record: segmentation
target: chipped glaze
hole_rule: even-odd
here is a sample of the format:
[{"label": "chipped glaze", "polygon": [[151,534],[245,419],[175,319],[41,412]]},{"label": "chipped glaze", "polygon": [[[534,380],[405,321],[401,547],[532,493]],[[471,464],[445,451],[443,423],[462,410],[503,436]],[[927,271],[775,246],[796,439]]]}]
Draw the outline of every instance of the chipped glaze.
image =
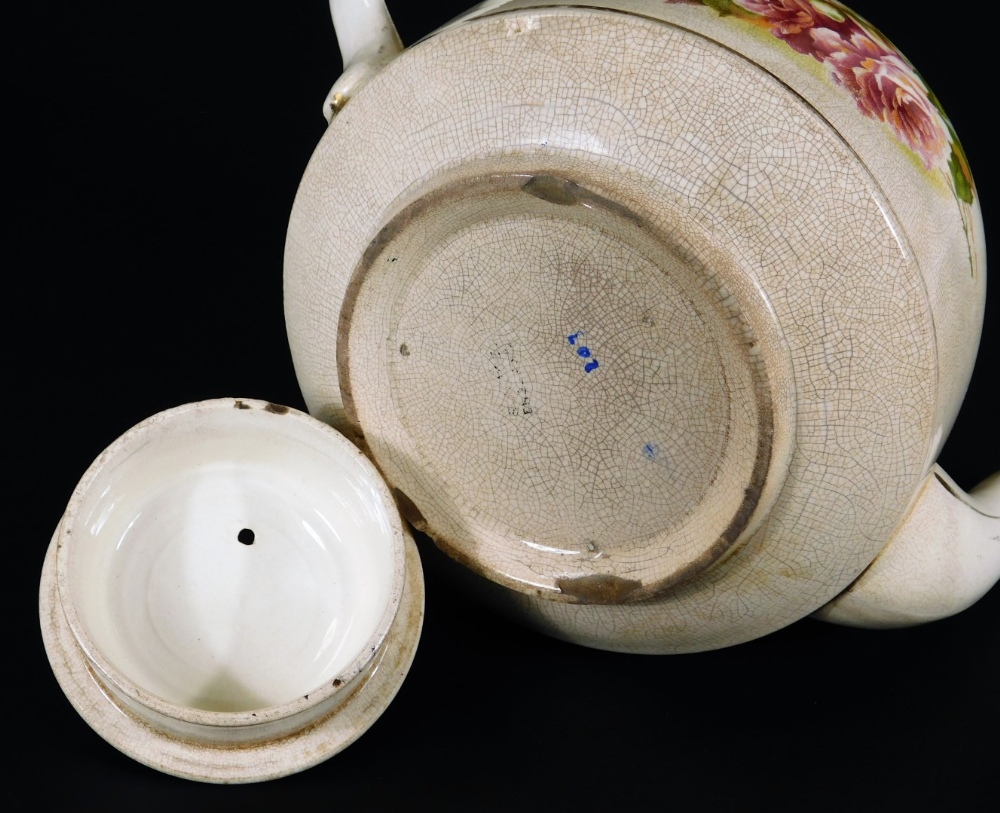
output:
[{"label": "chipped glaze", "polygon": [[[957,412],[974,363],[985,295],[985,254],[978,200],[956,136],[922,80],[881,35],[837,4],[792,0],[714,2],[517,0],[483,4],[394,59],[341,109],[316,150],[293,209],[286,252],[286,316],[297,373],[310,411],[356,437],[438,545],[488,581],[481,589],[541,630],[586,645],[627,651],[678,652],[722,647],[757,637],[818,610],[866,573],[876,574],[885,543],[906,534],[906,548],[934,546],[933,533],[917,522],[934,462]],[[884,605],[905,604],[920,578],[894,567],[893,588],[876,591]],[[966,553],[992,544],[968,523],[964,497],[952,495]],[[957,608],[1000,574],[952,583]],[[844,602],[836,620],[864,624]],[[1000,521],[977,510],[989,530]]]},{"label": "chipped glaze", "polygon": [[404,532],[392,497],[370,463],[340,435],[305,415],[277,404],[231,399],[189,405],[157,415],[129,431],[105,451],[82,478],[53,537],[43,575],[40,600],[45,648],[60,684],[86,721],[117,748],[152,767],[187,778],[218,782],[257,781],[291,773],[325,759],[359,736],[387,706],[413,659],[422,616],[422,580],[415,548]]}]

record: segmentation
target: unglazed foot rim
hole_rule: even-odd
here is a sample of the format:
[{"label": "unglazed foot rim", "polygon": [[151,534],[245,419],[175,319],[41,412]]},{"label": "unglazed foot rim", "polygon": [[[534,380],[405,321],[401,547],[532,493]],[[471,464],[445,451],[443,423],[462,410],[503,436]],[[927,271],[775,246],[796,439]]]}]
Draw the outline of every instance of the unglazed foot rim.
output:
[{"label": "unglazed foot rim", "polygon": [[651,598],[711,568],[735,550],[780,488],[788,445],[779,438],[775,455],[776,415],[786,437],[791,411],[785,392],[773,393],[768,367],[783,368],[785,347],[761,292],[745,282],[753,275],[701,236],[687,232],[683,241],[660,234],[642,215],[575,180],[542,170],[482,175],[429,183],[382,228],[355,270],[341,314],[337,347],[341,389],[347,420],[410,509],[409,517],[450,555],[478,573],[514,590],[572,603],[611,604]]},{"label": "unglazed foot rim", "polygon": [[219,784],[253,783],[279,778],[310,768],[341,752],[367,731],[388,707],[405,679],[416,652],[424,614],[424,583],[418,551],[409,533],[405,533],[406,574],[398,610],[377,662],[357,691],[329,716],[310,727],[279,739],[233,747],[188,742],[168,735],[144,723],[118,705],[93,674],[59,606],[55,565],[57,541],[54,537],[46,555],[42,573],[39,602],[41,629],[46,652],[55,676],[66,697],[91,728],[122,753],[151,768],[181,778]]}]

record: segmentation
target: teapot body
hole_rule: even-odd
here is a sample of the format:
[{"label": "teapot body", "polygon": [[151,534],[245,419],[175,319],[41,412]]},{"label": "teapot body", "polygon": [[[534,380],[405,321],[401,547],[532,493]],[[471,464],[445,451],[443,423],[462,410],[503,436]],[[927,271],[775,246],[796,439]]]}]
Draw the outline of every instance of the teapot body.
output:
[{"label": "teapot body", "polygon": [[775,0],[630,2],[487,2],[400,55],[339,105],[299,189],[286,249],[286,315],[297,374],[311,412],[349,433],[376,461],[410,519],[471,572],[483,592],[541,630],[588,646],[639,652],[682,652],[730,645],[765,634],[817,610],[847,588],[874,561],[910,509],[958,411],[974,362],[985,296],[985,255],[978,201],[960,144],[929,89],[883,37],[836,4]]},{"label": "teapot body", "polygon": [[933,460],[937,457],[960,408],[974,367],[985,307],[986,257],[982,217],[973,177],[959,139],[942,107],[919,73],[880,31],[839,3],[796,0],[612,0],[593,4],[575,0],[483,2],[452,26],[491,13],[564,6],[610,9],[661,21],[730,48],[789,87],[824,118],[869,170],[901,230],[900,240],[919,268],[933,317],[937,360]]}]

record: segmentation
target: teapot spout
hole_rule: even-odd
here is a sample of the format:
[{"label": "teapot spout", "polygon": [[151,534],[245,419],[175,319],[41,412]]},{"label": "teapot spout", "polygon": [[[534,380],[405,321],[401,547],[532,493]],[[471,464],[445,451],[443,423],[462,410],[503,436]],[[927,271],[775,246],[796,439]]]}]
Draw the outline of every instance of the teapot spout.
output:
[{"label": "teapot spout", "polygon": [[872,628],[888,628],[912,626],[948,617],[968,608],[988,592],[1000,579],[1000,471],[966,495],[941,468],[935,465],[925,479],[915,503],[894,536],[867,570],[843,593],[816,613],[818,619],[849,626]]},{"label": "teapot spout", "polygon": [[323,107],[324,116],[330,121],[360,88],[403,50],[403,45],[383,0],[330,0],[331,13],[343,60],[344,71],[327,96]]}]

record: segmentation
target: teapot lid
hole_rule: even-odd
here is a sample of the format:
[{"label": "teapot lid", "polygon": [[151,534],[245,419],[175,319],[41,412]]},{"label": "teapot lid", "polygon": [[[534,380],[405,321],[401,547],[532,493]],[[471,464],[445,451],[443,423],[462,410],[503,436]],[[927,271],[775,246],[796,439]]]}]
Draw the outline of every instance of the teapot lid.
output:
[{"label": "teapot lid", "polygon": [[142,763],[175,776],[210,782],[252,782],[280,777],[317,764],[348,746],[371,726],[395,696],[415,655],[423,619],[424,591],[419,555],[377,470],[344,437],[309,416],[286,407],[247,399],[223,399],[179,407],[148,419],[115,441],[95,462],[81,480],[54,535],[45,560],[40,591],[40,615],[45,648],[59,685],[87,723],[112,745]]}]

